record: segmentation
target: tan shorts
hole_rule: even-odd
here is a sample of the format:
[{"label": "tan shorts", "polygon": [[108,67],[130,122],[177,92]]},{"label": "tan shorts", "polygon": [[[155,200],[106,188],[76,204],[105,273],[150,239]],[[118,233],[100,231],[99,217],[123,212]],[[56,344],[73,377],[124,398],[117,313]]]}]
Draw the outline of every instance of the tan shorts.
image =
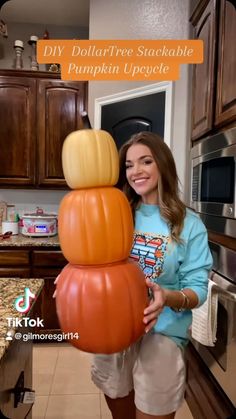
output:
[{"label": "tan shorts", "polygon": [[126,397],[133,388],[135,392],[135,405],[141,412],[152,415],[164,415],[175,411],[180,407],[184,399],[185,385],[185,364],[182,351],[170,338],[162,335],[149,333],[136,343],[126,350],[120,353],[109,355],[95,355],[93,361],[91,373],[93,382],[97,385],[102,392],[111,398]]}]

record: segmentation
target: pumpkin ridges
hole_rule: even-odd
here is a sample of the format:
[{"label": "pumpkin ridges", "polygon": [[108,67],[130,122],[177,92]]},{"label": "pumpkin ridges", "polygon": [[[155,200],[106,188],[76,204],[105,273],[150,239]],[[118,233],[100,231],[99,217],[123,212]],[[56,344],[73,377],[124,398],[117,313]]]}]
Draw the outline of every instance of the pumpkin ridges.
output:
[{"label": "pumpkin ridges", "polygon": [[[125,221],[123,212],[121,211],[122,205],[121,196],[124,197],[122,196],[124,195],[120,195],[119,200],[120,198],[120,208],[119,206],[120,211],[120,215],[122,230],[122,236],[125,236],[125,230],[124,232],[125,224],[126,224]],[[131,227],[133,231],[133,219],[130,207],[129,207],[131,215]],[[128,201],[127,199],[128,207],[129,205]],[[132,243],[131,241],[131,245],[132,247]],[[132,238],[132,235],[131,236]],[[123,244],[124,246],[124,243]],[[131,251],[131,248],[130,249]]]},{"label": "pumpkin ridges", "polygon": [[111,187],[98,188],[72,191],[63,198],[59,208],[58,227],[58,231],[61,248],[65,257],[70,263],[75,264],[91,265],[109,263],[122,260],[128,257],[132,246],[133,237],[133,223],[131,210],[127,199],[122,192],[115,188]]},{"label": "pumpkin ridges", "polygon": [[[105,273],[104,277],[104,281],[105,285],[104,288],[106,292],[105,298],[102,300],[105,301],[104,312],[109,313],[111,312],[111,308],[110,305],[112,304],[112,300],[110,298],[109,292],[108,288],[109,288],[110,279],[106,273]],[[112,336],[112,330],[109,329],[108,324],[107,322],[105,332],[106,338],[109,343],[113,348],[114,344],[114,336]]]},{"label": "pumpkin ridges", "polygon": [[[59,285],[62,287],[61,291],[64,296],[64,298],[62,302],[62,304],[65,304],[66,306],[70,304],[70,296],[68,292],[67,294],[68,285],[69,287],[70,277],[70,272],[68,272],[66,278],[65,276],[63,283]],[[70,320],[70,316],[72,315],[73,317],[73,312],[70,312],[70,314],[67,310],[66,314],[65,321],[67,324]],[[60,313],[62,309],[62,308],[59,303],[59,307],[57,304],[57,309],[59,317],[60,317]],[[74,332],[74,330],[71,330],[71,332]],[[60,281],[60,276],[59,279],[58,281]],[[67,267],[66,265],[66,267],[65,270]],[[64,310],[63,311],[64,313]]]},{"label": "pumpkin ridges", "polygon": [[[141,293],[140,287],[133,287],[132,290],[132,296],[130,292],[131,305],[135,305],[135,301],[139,300],[141,298],[140,291]],[[139,325],[136,317],[134,315],[133,322],[133,331],[134,335],[136,334],[139,328]],[[137,266],[138,268],[142,274],[145,287],[146,299],[148,303],[149,301],[148,294],[145,280],[145,276],[138,265]],[[129,293],[130,291],[130,287],[128,287],[129,289]]]},{"label": "pumpkin ridges", "polygon": [[[119,163],[118,166],[118,175],[115,183],[112,182],[116,179],[113,179],[112,174],[111,170],[110,173],[109,183],[114,185],[115,184],[118,182],[119,172]],[[108,155],[108,159],[111,161],[112,161],[112,151],[110,147],[108,150],[109,157]],[[115,143],[114,146],[116,149]],[[114,151],[113,151],[114,154],[116,152]],[[116,151],[117,153],[117,150]]]},{"label": "pumpkin ridges", "polygon": [[[99,147],[98,138],[97,139],[98,133],[96,132],[95,134],[96,140],[95,144],[96,148],[96,150],[94,150],[94,154],[95,158],[94,157],[94,162],[96,162],[96,166],[98,177],[99,184],[102,184],[102,175],[101,171],[98,170],[100,166],[101,166],[103,162],[103,158],[101,154],[101,148]],[[104,152],[105,155],[105,151],[107,152],[109,148],[107,143],[106,145],[106,149]],[[110,180],[110,176],[108,176],[109,181]],[[111,154],[109,152],[110,156],[111,158]],[[110,159],[109,157],[109,161],[112,161]],[[110,172],[111,174],[111,171]]]},{"label": "pumpkin ridges", "polygon": [[88,130],[81,130],[69,135],[63,146],[63,167],[65,178],[70,187],[79,190],[74,192],[68,199],[65,197],[59,209],[59,236],[63,253],[66,258],[74,264],[80,264],[85,266],[72,265],[68,264],[63,270],[57,284],[57,293],[56,302],[59,318],[63,331],[80,333],[80,339],[71,343],[78,348],[92,353],[111,353],[119,351],[127,347],[142,335],[145,327],[143,323],[143,310],[148,303],[144,275],[138,266],[129,260],[123,261],[129,256],[133,240],[133,220],[128,200],[122,192],[112,187],[118,181],[119,167],[119,159],[115,143],[110,134],[104,131]]},{"label": "pumpkin ridges", "polygon": [[[74,205],[74,199],[76,199],[76,205],[78,205],[82,211],[82,213],[80,216],[81,220],[86,220],[86,206],[83,205],[83,196],[79,195],[74,195],[73,191],[71,191],[68,195],[69,201],[66,206],[66,207],[70,206],[73,211]],[[74,211],[70,213],[74,216],[67,217],[66,221],[66,231],[68,228],[68,231],[73,231],[74,229],[75,224],[77,220],[76,218],[75,209]],[[82,221],[80,225],[81,233],[81,237],[83,237],[83,241],[87,243],[90,243],[87,230],[86,227],[86,222],[82,223]],[[59,210],[59,228],[60,226],[60,217],[61,219],[60,212],[60,207]],[[60,230],[59,233],[59,242],[61,238]],[[66,252],[65,251],[64,246],[63,245],[62,251]],[[62,205],[66,201],[62,200]],[[65,254],[63,255],[67,258]]]},{"label": "pumpkin ridges", "polygon": [[[106,204],[106,202],[104,202],[104,196],[100,196],[101,200],[101,206],[103,209],[103,223],[104,233],[103,237],[108,237],[111,233],[109,230],[109,226],[107,222],[106,221],[108,218],[110,209]],[[109,246],[107,247],[108,257],[110,262],[114,262],[114,259],[113,255],[114,255],[113,251],[114,247]],[[116,236],[115,238],[114,229],[113,231],[113,243],[123,243],[123,240],[117,240]],[[121,249],[121,253],[126,253],[122,251],[124,250],[122,249]],[[123,237],[125,237],[124,234]]]},{"label": "pumpkin ridges", "polygon": [[[125,278],[126,282],[126,286],[128,294],[130,307],[131,307],[130,314],[132,317],[131,321],[134,326],[131,331],[132,332],[132,342],[135,338],[136,332],[136,319],[134,315],[134,311],[133,300],[131,296],[130,291],[129,276],[127,279],[127,277]],[[129,320],[130,322],[130,319]]]},{"label": "pumpkin ridges", "polygon": [[[89,268],[75,266],[68,264],[63,270],[57,284],[57,291],[56,302],[59,320],[64,333],[77,331],[80,336],[80,340],[75,340],[71,343],[78,348],[88,352],[101,353],[114,353],[127,347],[141,336],[144,332],[143,315],[143,311],[148,302],[144,277],[143,273],[135,263],[131,261],[127,261],[123,263],[109,266]],[[66,288],[63,287],[63,282],[65,278],[69,278],[66,282]],[[64,295],[68,296],[64,305]],[[132,297],[132,306],[129,302]],[[130,290],[128,294],[126,287]],[[139,292],[133,291],[137,288]]]},{"label": "pumpkin ridges", "polygon": [[[64,176],[67,183],[72,189],[77,189],[101,186],[112,186],[116,184],[118,180],[119,170],[119,163],[118,152],[114,140],[108,132],[101,130],[78,130],[69,134],[64,141],[62,151],[62,164]],[[104,167],[104,160],[106,164]]]}]

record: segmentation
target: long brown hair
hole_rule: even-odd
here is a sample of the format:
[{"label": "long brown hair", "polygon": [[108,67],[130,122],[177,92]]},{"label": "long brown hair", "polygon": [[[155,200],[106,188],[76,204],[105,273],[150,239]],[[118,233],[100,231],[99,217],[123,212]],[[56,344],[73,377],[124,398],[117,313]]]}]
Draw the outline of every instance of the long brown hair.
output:
[{"label": "long brown hair", "polygon": [[177,242],[180,242],[180,236],[183,226],[184,219],[186,212],[186,206],[180,199],[178,195],[178,178],[175,164],[173,156],[169,148],[160,136],[151,132],[142,132],[135,134],[121,147],[119,154],[120,158],[120,173],[117,186],[125,193],[130,203],[134,215],[135,211],[140,203],[140,197],[129,184],[126,177],[126,155],[129,148],[135,144],[142,144],[148,146],[157,165],[159,174],[158,183],[158,199],[161,215],[168,223],[170,227],[172,239]]}]

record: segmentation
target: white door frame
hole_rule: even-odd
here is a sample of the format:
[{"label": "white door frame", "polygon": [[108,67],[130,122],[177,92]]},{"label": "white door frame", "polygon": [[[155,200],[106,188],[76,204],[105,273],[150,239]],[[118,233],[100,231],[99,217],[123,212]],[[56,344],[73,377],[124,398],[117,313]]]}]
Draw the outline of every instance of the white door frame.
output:
[{"label": "white door frame", "polygon": [[172,123],[173,93],[174,89],[173,86],[173,82],[167,82],[163,81],[165,82],[161,82],[149,85],[146,85],[142,87],[124,91],[95,99],[94,127],[96,129],[101,129],[101,116],[102,106],[105,105],[130,99],[160,92],[166,92],[165,101],[165,110],[164,133],[164,140],[170,148],[171,147],[172,127]]}]

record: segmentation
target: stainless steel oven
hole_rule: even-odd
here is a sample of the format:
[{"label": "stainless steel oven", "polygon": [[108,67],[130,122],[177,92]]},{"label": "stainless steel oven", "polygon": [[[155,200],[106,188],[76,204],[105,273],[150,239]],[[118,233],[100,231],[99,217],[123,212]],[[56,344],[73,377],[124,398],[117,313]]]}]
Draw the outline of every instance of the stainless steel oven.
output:
[{"label": "stainless steel oven", "polygon": [[200,213],[201,217],[208,229],[230,236],[236,237],[236,127],[202,140],[193,147],[191,153],[191,199],[190,206]]},{"label": "stainless steel oven", "polygon": [[215,287],[218,292],[218,304],[217,327],[217,340],[214,347],[208,347],[203,345],[192,339],[191,340],[201,357],[212,373],[217,381],[233,404],[236,408],[236,252],[233,251],[213,242],[209,242],[213,258],[213,269],[210,274],[210,279],[216,284]]}]

